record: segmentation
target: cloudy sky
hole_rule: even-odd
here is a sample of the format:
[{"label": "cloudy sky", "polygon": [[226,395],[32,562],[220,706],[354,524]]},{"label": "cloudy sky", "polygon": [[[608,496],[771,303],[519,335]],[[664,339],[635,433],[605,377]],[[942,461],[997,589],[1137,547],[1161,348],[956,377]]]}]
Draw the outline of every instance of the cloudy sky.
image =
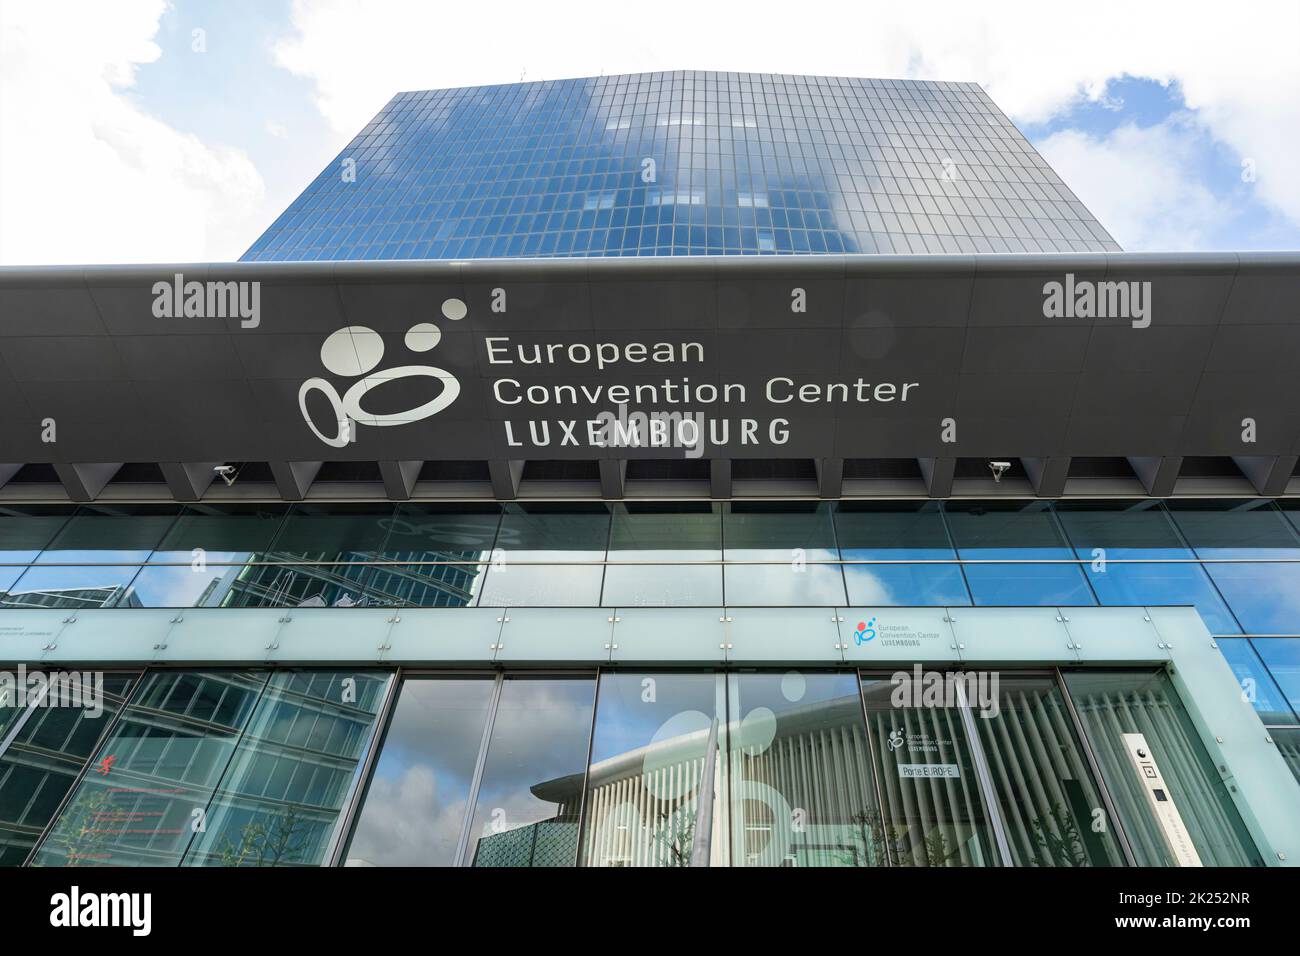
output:
[{"label": "cloudy sky", "polygon": [[1085,5],[1032,2],[752,2],[747,4],[563,2],[544,4],[399,0],[3,0],[0,17],[0,264],[234,260],[396,91],[650,70],[708,69],[979,81],[1127,250],[1300,249],[1300,9],[1296,0],[1240,4],[1095,0]]}]

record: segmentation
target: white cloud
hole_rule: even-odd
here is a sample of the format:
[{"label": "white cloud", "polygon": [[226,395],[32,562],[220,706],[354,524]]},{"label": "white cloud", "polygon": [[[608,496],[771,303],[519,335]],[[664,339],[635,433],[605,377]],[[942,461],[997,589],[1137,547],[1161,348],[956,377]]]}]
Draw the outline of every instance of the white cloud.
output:
[{"label": "white cloud", "polygon": [[1185,123],[1174,120],[1150,127],[1122,126],[1100,139],[1074,130],[1060,131],[1037,145],[1045,158],[1127,251],[1194,251],[1207,245],[1208,234],[1231,216],[1232,209],[1200,181],[1192,163],[1200,146],[1195,129],[1189,129]]},{"label": "white cloud", "polygon": [[37,0],[0,6],[0,210],[0,261],[7,264],[222,260],[237,258],[268,217],[263,207],[263,179],[242,151],[204,142],[143,112],[129,97],[137,66],[155,61],[161,54],[153,39],[166,4],[161,0],[129,0],[57,4]]},{"label": "white cloud", "polygon": [[[784,0],[761,0],[744,6],[663,0],[651,5],[580,1],[563,4],[433,4],[420,0],[295,0],[292,13],[295,33],[275,46],[277,63],[315,83],[321,113],[340,134],[353,135],[396,91],[517,81],[525,68],[529,79],[688,68],[978,81],[1018,123],[1046,120],[1082,97],[1101,100],[1109,80],[1127,75],[1180,83],[1188,106],[1212,136],[1258,166],[1257,197],[1300,223],[1300,55],[1300,3],[1278,0],[1230,10],[1211,0],[1160,3],[1105,0],[1071,7],[1030,0],[984,5],[955,0],[908,4],[808,0],[793,6]],[[1118,181],[1107,206],[1130,189]]]}]

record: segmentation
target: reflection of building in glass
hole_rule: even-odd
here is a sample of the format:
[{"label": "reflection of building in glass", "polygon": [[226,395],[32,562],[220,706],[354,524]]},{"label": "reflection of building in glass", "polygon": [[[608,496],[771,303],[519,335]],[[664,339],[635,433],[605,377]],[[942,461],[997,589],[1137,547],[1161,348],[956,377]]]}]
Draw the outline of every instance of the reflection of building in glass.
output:
[{"label": "reflection of building in glass", "polygon": [[[353,552],[337,555],[337,563],[312,565],[279,563],[293,561],[302,557],[270,552],[258,556],[257,562],[230,568],[220,577],[214,579],[195,605],[203,607],[258,607],[277,606],[302,607],[400,606],[463,607],[473,602],[477,578],[482,569],[479,565],[401,564],[402,555]],[[419,551],[411,560],[421,561],[460,560]]]},{"label": "reflection of building in glass", "polygon": [[[711,854],[714,864],[730,859],[733,865],[807,866],[812,865],[863,866],[877,860],[879,823],[866,801],[872,785],[868,749],[860,701],[855,697],[805,704],[782,713],[770,738],[742,720],[720,730]],[[583,847],[583,866],[687,866],[697,828],[696,805],[701,788],[709,729],[705,726],[598,762],[590,768],[588,825]]]},{"label": "reflection of building in glass", "polygon": [[323,861],[372,729],[388,677],[353,670],[348,672],[204,673],[153,673],[148,676],[43,845],[36,861],[46,865],[234,865],[251,866],[318,865]]},{"label": "reflection of building in glass", "polygon": [[143,606],[138,597],[123,585],[101,586],[83,586],[59,589],[42,589],[27,591],[0,591],[0,607],[25,608],[55,608],[64,609],[117,607],[122,608],[137,608]]}]

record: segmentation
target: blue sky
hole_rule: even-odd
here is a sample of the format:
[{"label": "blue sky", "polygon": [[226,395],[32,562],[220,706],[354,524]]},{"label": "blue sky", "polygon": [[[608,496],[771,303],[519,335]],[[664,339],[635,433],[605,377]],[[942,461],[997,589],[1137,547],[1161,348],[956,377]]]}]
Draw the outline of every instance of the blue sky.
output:
[{"label": "blue sky", "polygon": [[757,0],[740,21],[723,9],[665,0],[648,11],[583,1],[548,7],[509,3],[463,7],[406,0],[10,0],[0,11],[4,53],[0,62],[0,263],[228,260],[236,258],[394,92],[400,90],[580,75],[687,67],[980,81],[1127,250],[1300,249],[1300,3],[1258,4],[1250,17],[1223,17],[1220,5],[1095,2],[1083,18],[1029,2],[984,6],[938,0],[915,10],[895,4],[845,5],[808,0],[795,21],[787,4]]}]

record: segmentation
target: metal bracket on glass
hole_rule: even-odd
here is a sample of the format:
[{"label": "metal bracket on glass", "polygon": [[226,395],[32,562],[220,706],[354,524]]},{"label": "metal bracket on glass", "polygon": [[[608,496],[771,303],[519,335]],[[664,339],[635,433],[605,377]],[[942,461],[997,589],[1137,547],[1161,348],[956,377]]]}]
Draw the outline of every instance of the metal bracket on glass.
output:
[{"label": "metal bracket on glass", "polygon": [[489,644],[489,650],[494,651],[494,652],[503,649],[504,645],[500,643]]},{"label": "metal bracket on glass", "polygon": [[610,623],[621,623],[621,617],[617,616],[613,616],[606,619]]},{"label": "metal bracket on glass", "polygon": [[158,651],[167,649],[168,645],[165,643],[157,643],[153,645],[153,650]]},{"label": "metal bracket on glass", "polygon": [[276,650],[280,646],[278,642],[272,642],[265,646],[265,650]]},{"label": "metal bracket on glass", "polygon": [[72,624],[77,622],[77,619],[75,615],[68,617],[63,619],[62,623],[67,624]]},{"label": "metal bracket on glass", "polygon": [[729,623],[733,621],[733,618],[729,616],[723,616],[719,618],[719,623]]},{"label": "metal bracket on glass", "polygon": [[609,650],[615,650],[620,646],[616,643],[604,643],[604,649]]},{"label": "metal bracket on glass", "polygon": [[496,621],[499,623],[509,623],[510,619],[508,616],[497,617]]},{"label": "metal bracket on glass", "polygon": [[170,623],[175,624],[183,622],[184,618],[183,615],[178,615],[170,619]]}]

